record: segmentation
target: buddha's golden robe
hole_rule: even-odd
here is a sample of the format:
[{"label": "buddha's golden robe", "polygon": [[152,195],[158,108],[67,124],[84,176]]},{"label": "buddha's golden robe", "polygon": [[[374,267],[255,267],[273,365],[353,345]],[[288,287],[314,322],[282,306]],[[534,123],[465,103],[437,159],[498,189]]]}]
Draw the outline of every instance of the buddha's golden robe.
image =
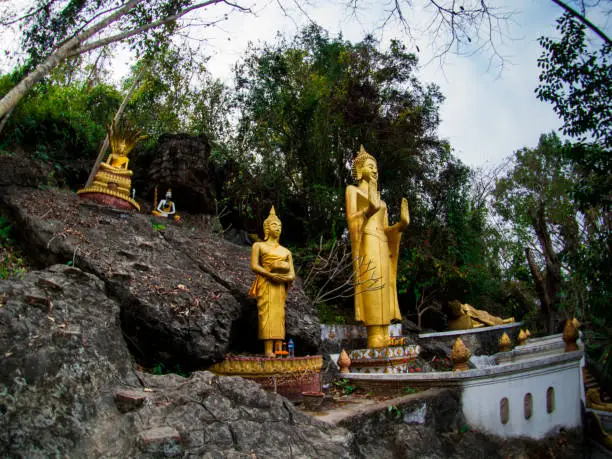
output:
[{"label": "buddha's golden robe", "polygon": [[[276,339],[281,340],[285,338],[285,304],[287,293],[291,283],[276,283],[258,274],[249,291],[249,296],[257,298],[258,316],[258,338],[263,340]],[[272,272],[274,263],[279,262],[289,262],[290,258],[290,254],[289,250],[279,245],[279,246],[270,250],[266,253],[260,252],[260,265],[265,269]]]},{"label": "buddha's golden robe", "polygon": [[[368,218],[365,212],[369,205],[368,198],[356,186],[349,186],[346,193],[347,207],[347,217],[351,242],[356,283],[354,302],[355,306],[355,320],[364,322],[366,326],[379,325],[389,325],[392,319],[401,320],[398,302],[396,285],[397,267],[401,234],[398,229],[389,226],[387,208],[384,201],[380,201],[380,209],[374,214]],[[369,279],[377,279],[374,283]]]}]

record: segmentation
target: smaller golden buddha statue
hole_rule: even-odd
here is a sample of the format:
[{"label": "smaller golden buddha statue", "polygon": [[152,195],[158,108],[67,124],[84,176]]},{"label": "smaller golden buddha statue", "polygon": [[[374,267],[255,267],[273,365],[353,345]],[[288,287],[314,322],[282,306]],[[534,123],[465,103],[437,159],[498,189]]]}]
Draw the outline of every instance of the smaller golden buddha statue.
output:
[{"label": "smaller golden buddha statue", "polygon": [[285,338],[285,304],[287,293],[295,277],[294,269],[291,252],[279,243],[282,226],[273,206],[263,225],[264,231],[264,241],[253,243],[251,257],[251,268],[257,276],[250,289],[249,296],[257,298],[258,318],[258,338],[264,341],[264,352],[267,357],[274,357],[276,352],[282,352],[282,344]]},{"label": "smaller golden buddha statue", "polygon": [[[154,204],[154,209],[152,212],[153,215],[166,218],[171,218],[177,221],[180,221],[180,216],[176,212],[175,204],[172,200],[172,190],[168,189],[165,195],[165,198],[161,199],[157,205]],[[157,199],[157,187],[155,190],[155,202]]]},{"label": "smaller golden buddha statue", "polygon": [[128,169],[129,160],[127,156],[139,141],[147,137],[141,135],[140,131],[136,131],[128,127],[118,128],[114,119],[112,125],[106,127],[108,135],[111,151],[106,161],[101,162],[95,175],[91,186],[78,190],[77,194],[83,198],[96,201],[100,203],[123,209],[129,209],[133,207],[140,211],[140,205],[130,196],[132,171]]}]

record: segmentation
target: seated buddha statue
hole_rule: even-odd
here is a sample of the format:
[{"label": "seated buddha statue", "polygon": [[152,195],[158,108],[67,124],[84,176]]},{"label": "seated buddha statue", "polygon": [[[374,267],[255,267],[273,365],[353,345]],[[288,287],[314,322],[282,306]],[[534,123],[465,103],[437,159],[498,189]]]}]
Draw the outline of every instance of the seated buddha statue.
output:
[{"label": "seated buddha statue", "polygon": [[130,196],[132,171],[128,169],[129,159],[127,155],[135,146],[137,142],[145,138],[139,132],[126,127],[118,128],[114,119],[112,126],[107,126],[107,130],[111,151],[106,161],[101,162],[90,186],[76,191],[83,198],[93,200],[114,207],[125,209],[135,208],[140,211],[140,205]]}]

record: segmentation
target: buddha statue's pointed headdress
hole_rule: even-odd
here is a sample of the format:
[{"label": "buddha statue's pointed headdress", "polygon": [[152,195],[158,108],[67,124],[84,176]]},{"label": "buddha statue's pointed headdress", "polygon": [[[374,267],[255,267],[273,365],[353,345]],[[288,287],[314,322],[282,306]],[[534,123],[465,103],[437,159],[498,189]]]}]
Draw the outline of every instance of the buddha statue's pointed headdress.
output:
[{"label": "buddha statue's pointed headdress", "polygon": [[376,162],[375,158],[366,151],[362,144],[359,151],[353,159],[352,163],[352,167],[351,169],[353,178],[358,181],[361,179],[361,169],[367,160],[370,159]]},{"label": "buddha statue's pointed headdress", "polygon": [[264,239],[266,239],[267,241],[268,235],[268,229],[270,225],[274,222],[278,222],[280,224],[282,223],[276,214],[274,206],[272,206],[268,217],[264,220],[263,224],[264,234]]}]

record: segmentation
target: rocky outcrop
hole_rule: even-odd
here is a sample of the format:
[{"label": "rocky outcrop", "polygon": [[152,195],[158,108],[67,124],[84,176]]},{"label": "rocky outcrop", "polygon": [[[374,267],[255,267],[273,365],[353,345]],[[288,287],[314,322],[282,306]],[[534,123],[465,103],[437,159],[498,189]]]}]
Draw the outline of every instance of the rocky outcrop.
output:
[{"label": "rocky outcrop", "polygon": [[[9,210],[21,232],[25,247],[33,259],[45,267],[55,263],[69,263],[95,275],[103,281],[108,292],[120,305],[123,331],[134,355],[141,364],[148,366],[161,362],[171,369],[179,365],[184,370],[200,369],[222,359],[229,351],[256,351],[256,302],[246,295],[254,276],[249,268],[250,252],[248,247],[234,245],[211,233],[198,217],[185,215],[182,225],[166,222],[163,229],[146,215],[128,212],[121,212],[85,203],[68,191],[7,188],[2,196],[4,207]],[[304,295],[297,281],[290,291],[287,306],[287,333],[296,341],[297,354],[315,353],[319,344],[319,323],[313,306]]]},{"label": "rocky outcrop", "polygon": [[79,269],[62,265],[56,265],[44,271],[28,273],[22,280],[0,282],[0,451],[3,457],[258,457],[351,457],[353,449],[353,437],[346,430],[323,423],[299,412],[284,397],[263,391],[256,383],[238,378],[217,377],[208,372],[196,372],[187,379],[176,375],[155,376],[134,371],[134,366],[121,332],[118,303],[106,297],[103,282]]},{"label": "rocky outcrop", "polygon": [[160,200],[169,186],[173,189],[173,198],[181,209],[191,212],[215,214],[214,182],[215,178],[214,170],[209,161],[211,146],[205,137],[196,137],[185,134],[165,135],[161,137],[148,171],[149,183],[157,185]]},{"label": "rocky outcrop", "polygon": [[0,283],[0,413],[0,449],[3,457],[47,457],[51,455],[63,456],[82,447],[85,437],[97,441],[99,420],[119,424],[112,401],[112,388],[134,386],[139,382],[132,371],[132,359],[123,341],[119,321],[119,305],[105,296],[103,283],[97,278],[78,269],[59,265],[45,271],[27,274],[21,281],[4,281]]},{"label": "rocky outcrop", "polygon": [[0,186],[8,186],[15,185],[35,187],[41,185],[55,185],[53,169],[50,165],[30,158],[25,152],[20,152],[12,155],[0,154]]},{"label": "rocky outcrop", "polygon": [[304,457],[339,458],[353,457],[353,436],[344,429],[327,424],[297,411],[293,405],[281,396],[263,391],[257,383],[235,377],[217,377],[207,372],[197,372],[187,379],[179,377],[142,375],[146,387],[151,390],[143,407],[126,415],[138,437],[137,446],[142,451],[160,456],[185,455],[192,457],[268,457],[273,458]]}]

